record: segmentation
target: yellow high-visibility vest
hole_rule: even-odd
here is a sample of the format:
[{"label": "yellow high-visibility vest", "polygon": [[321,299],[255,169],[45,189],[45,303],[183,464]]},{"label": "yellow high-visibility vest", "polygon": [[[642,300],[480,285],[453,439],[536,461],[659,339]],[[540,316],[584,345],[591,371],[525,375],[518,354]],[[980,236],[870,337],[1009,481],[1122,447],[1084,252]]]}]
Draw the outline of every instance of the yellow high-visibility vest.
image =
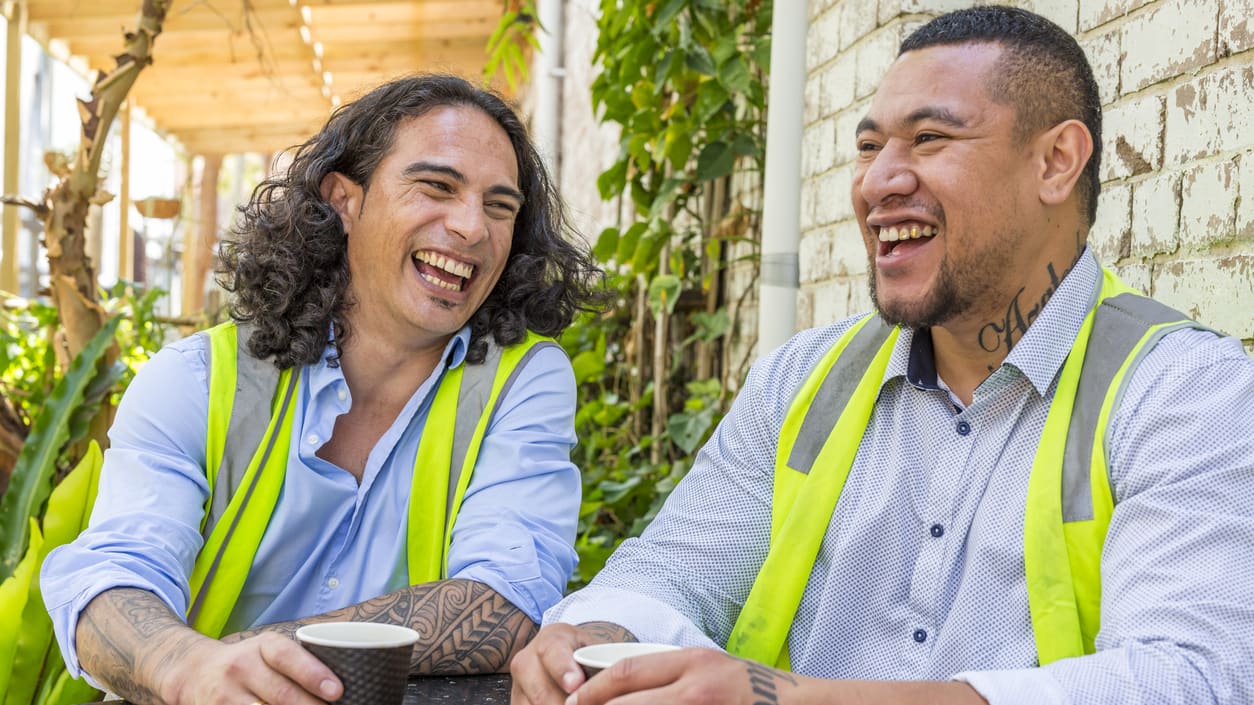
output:
[{"label": "yellow high-visibility vest", "polygon": [[[1030,616],[1040,664],[1093,652],[1100,621],[1100,556],[1114,504],[1107,469],[1105,445],[1107,423],[1138,363],[1163,335],[1184,327],[1204,328],[1183,314],[1138,294],[1105,270],[1095,307],[1087,314],[1061,372],[1029,477],[1024,526],[1024,558]],[[819,550],[873,410],[899,330],[871,314],[858,322],[822,357],[796,395],[783,422],[775,460],[770,549],[728,639],[728,652],[779,668],[790,669],[787,638]]]},{"label": "yellow high-visibility vest", "polygon": [[[209,399],[206,444],[206,471],[210,492],[201,533],[206,539],[191,573],[188,624],[205,635],[220,637],[245,583],[284,483],[296,410],[295,401],[299,370],[290,368],[280,371],[269,361],[252,357],[234,323],[225,323],[202,333],[208,336]],[[545,347],[559,347],[552,339],[530,333],[522,343],[502,348],[490,340],[486,362],[476,365],[463,364],[447,371],[436,390],[416,454],[409,503],[406,555],[409,583],[414,584],[446,578],[448,546],[455,520],[475,465],[482,439],[499,401],[529,358]]]}]

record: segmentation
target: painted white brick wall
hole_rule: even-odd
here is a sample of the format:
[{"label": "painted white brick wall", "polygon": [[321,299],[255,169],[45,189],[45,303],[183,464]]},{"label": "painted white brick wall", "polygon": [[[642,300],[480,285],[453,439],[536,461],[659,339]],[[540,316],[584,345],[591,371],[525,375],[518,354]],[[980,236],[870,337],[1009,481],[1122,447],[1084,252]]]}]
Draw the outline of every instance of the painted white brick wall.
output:
[{"label": "painted white brick wall", "polygon": [[[1092,62],[1104,105],[1103,194],[1090,241],[1097,255],[1131,284],[1217,328],[1242,338],[1254,350],[1254,18],[1254,0],[1021,0],[1017,4],[1041,13],[1075,34]],[[811,0],[807,74],[800,257],[802,289],[798,298],[799,326],[821,325],[869,309],[865,256],[849,202],[853,155],[853,128],[906,33],[934,15],[971,4],[956,0]]]}]

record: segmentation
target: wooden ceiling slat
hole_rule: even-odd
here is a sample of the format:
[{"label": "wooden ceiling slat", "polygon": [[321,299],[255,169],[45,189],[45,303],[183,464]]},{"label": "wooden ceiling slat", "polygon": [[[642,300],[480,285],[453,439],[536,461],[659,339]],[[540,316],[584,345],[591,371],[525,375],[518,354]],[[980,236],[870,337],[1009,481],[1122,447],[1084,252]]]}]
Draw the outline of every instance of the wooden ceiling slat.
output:
[{"label": "wooden ceiling slat", "polygon": [[438,23],[456,21],[480,21],[488,17],[494,23],[500,12],[501,4],[498,0],[446,0],[442,2],[406,2],[337,6],[310,6],[311,26],[336,25],[376,25],[382,23],[412,24],[417,23]]},{"label": "wooden ceiling slat", "polygon": [[401,23],[371,25],[350,25],[340,26],[333,24],[328,24],[311,27],[313,40],[326,44],[343,41],[358,42],[381,41],[396,41],[408,39],[464,38],[483,37],[486,44],[486,38],[495,27],[495,22],[485,18],[481,20],[456,20],[436,22]]},{"label": "wooden ceiling slat", "polygon": [[[477,81],[487,60],[486,43],[500,16],[501,0],[300,0],[296,7],[287,0],[248,0],[250,32],[246,30],[241,0],[175,0],[153,51],[154,64],[143,72],[130,95],[158,130],[178,139],[191,153],[274,152],[304,141],[326,121],[332,104],[326,93],[347,101],[391,77],[422,71],[449,71]],[[135,26],[141,0],[27,0],[30,34],[45,43],[62,45],[97,69],[110,69],[123,45],[123,32]],[[309,43],[300,37],[307,16]],[[324,93],[324,72],[329,73],[330,87]],[[321,60],[315,60],[315,43],[322,50]]]}]

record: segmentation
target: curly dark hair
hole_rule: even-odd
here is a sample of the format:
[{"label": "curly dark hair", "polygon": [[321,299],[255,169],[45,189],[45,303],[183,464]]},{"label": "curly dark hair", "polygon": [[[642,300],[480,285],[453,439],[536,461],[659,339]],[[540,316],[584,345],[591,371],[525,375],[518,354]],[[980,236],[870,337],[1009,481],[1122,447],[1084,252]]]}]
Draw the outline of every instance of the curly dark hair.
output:
[{"label": "curly dark hair", "polygon": [[1076,187],[1089,224],[1095,221],[1100,185],[1102,111],[1099,91],[1090,65],[1079,43],[1065,30],[1044,17],[1025,10],[1006,6],[988,5],[955,11],[937,17],[916,30],[902,42],[899,54],[930,47],[982,42],[999,44],[1003,49],[998,68],[991,76],[988,93],[995,101],[1015,106],[1017,115],[1016,134],[1021,141],[1066,120],[1077,119],[1085,124],[1093,139],[1093,152]]},{"label": "curly dark hair", "polygon": [[234,295],[229,311],[233,319],[254,326],[247,345],[254,357],[271,358],[279,369],[319,361],[333,332],[332,365],[351,334],[343,313],[352,305],[346,239],[339,214],[321,195],[321,183],[327,174],[338,171],[368,190],[375,169],[390,151],[398,124],[442,106],[476,107],[500,125],[512,143],[517,160],[520,189],[526,198],[517,217],[509,258],[496,286],[472,318],[468,362],[481,363],[486,355],[488,333],[502,346],[522,342],[527,330],[553,337],[569,326],[576,312],[593,309],[604,299],[603,276],[578,237],[569,231],[557,192],[521,120],[500,96],[452,75],[421,74],[390,81],[336,110],[321,131],[296,149],[288,169],[259,183],[221,249],[216,271],[218,283]]}]

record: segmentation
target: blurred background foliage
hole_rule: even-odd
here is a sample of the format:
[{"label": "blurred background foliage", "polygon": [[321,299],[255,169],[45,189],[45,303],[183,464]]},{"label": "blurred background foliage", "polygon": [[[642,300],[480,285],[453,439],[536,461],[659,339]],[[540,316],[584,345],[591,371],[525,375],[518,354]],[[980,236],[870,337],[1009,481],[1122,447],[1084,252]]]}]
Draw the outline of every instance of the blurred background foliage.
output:
[{"label": "blurred background foliage", "polygon": [[729,301],[727,276],[737,262],[757,262],[760,180],[765,152],[766,84],[770,51],[771,2],[755,0],[604,0],[601,7],[592,96],[599,120],[617,125],[621,133],[619,158],[596,181],[602,198],[616,204],[620,222],[598,234],[594,250],[618,299],[607,313],[583,316],[562,338],[574,364],[581,397],[575,425],[580,442],[572,457],[583,472],[584,494],[577,544],[581,562],[571,590],[592,579],[618,544],[642,531],[689,468],[698,449],[722,417],[746,369],[732,352],[753,347],[737,344],[740,301]]}]

